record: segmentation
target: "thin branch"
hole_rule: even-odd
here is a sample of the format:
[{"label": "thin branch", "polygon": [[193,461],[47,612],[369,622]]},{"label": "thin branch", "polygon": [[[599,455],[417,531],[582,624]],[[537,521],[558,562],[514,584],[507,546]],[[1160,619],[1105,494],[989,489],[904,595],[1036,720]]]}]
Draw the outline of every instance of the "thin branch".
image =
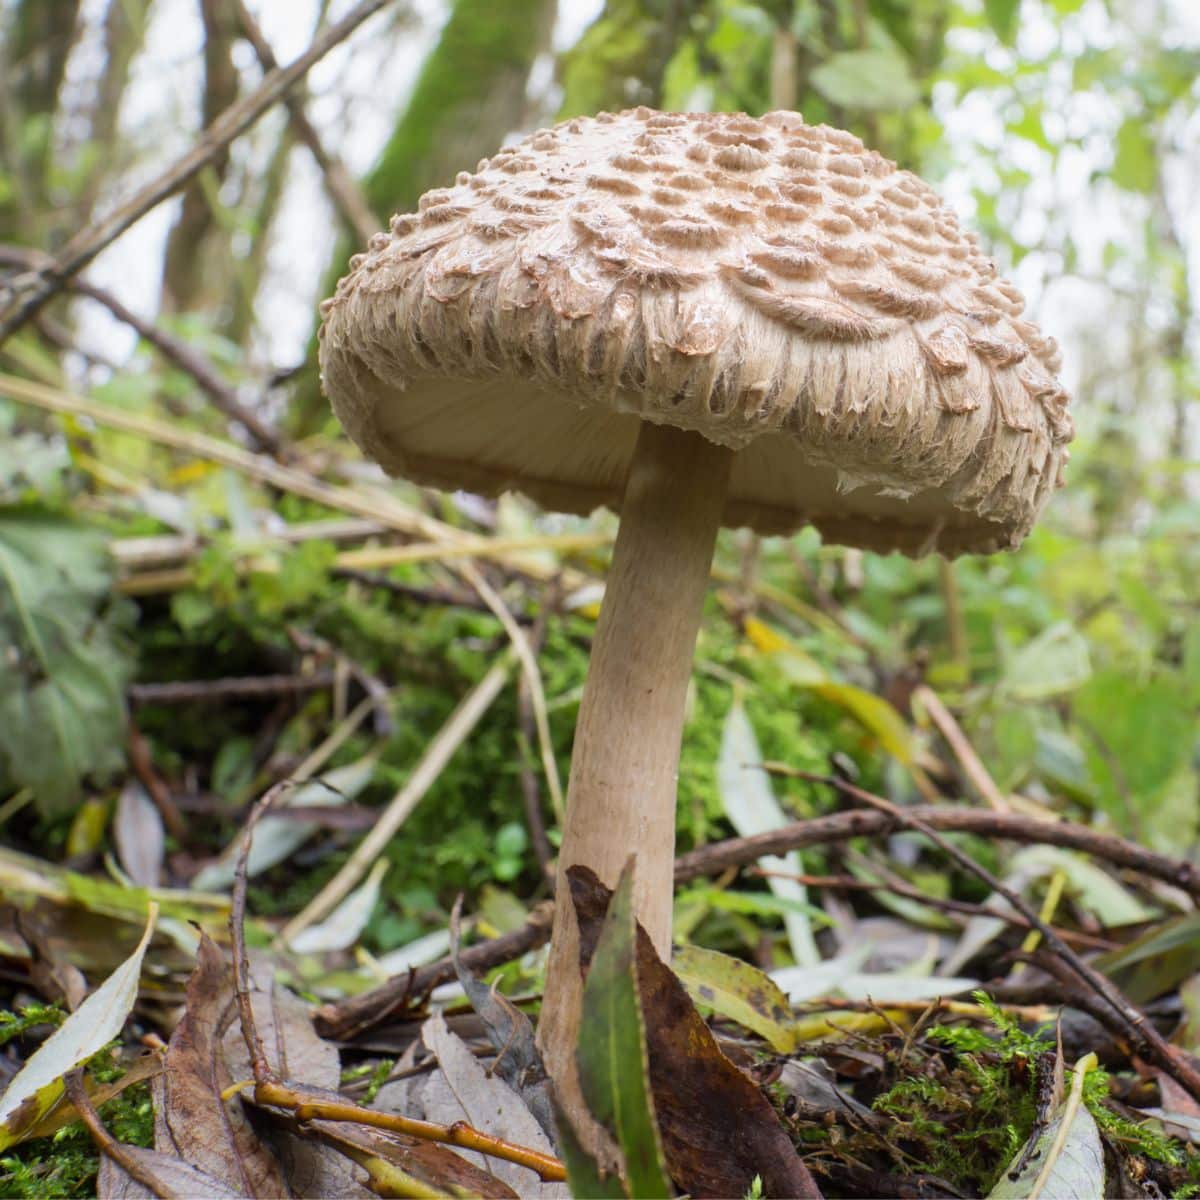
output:
[{"label": "thin branch", "polygon": [[[409,1002],[425,996],[431,989],[456,978],[453,960],[448,956],[435,962],[393,978],[369,992],[318,1007],[313,1014],[318,1030],[325,1036],[341,1040],[348,1040],[366,1029],[374,1027],[405,1008]],[[459,963],[476,972],[483,972],[514,959],[545,944],[549,939],[553,913],[553,902],[544,901],[532,910],[525,924],[513,931],[475,944],[459,953]]]},{"label": "thin branch", "polygon": [[[277,455],[282,446],[280,435],[240,401],[234,387],[227,382],[208,358],[186,341],[141,317],[110,292],[83,279],[72,278],[64,281],[64,287],[103,306],[117,319],[131,328],[167,360],[192,378],[218,411],[244,427],[257,447]],[[52,269],[53,258],[40,252],[12,245],[0,245],[0,264],[18,266],[31,270]]]},{"label": "thin branch", "polygon": [[991,808],[998,812],[1010,812],[1012,807],[995,782],[953,715],[929,685],[921,684],[915,690],[912,698],[923,706],[936,727],[950,747],[971,783]]},{"label": "thin branch", "polygon": [[165,704],[211,703],[229,700],[254,699],[312,692],[332,686],[335,681],[335,672],[329,668],[307,674],[284,674],[133,684],[127,688],[127,697],[134,705]]},{"label": "thin branch", "polygon": [[[1174,885],[1200,901],[1200,869],[1187,862],[1158,855],[1124,839],[1096,832],[1076,824],[962,808],[922,806],[904,810],[927,827],[1029,844],[1049,844],[1082,851],[1121,867],[1135,870]],[[860,837],[887,837],[905,824],[891,813],[859,809],[794,823],[767,833],[715,843],[676,858],[676,885],[798,848],[841,842]],[[367,993],[317,1008],[315,1017],[323,1035],[344,1040],[379,1024],[430,989],[454,978],[453,963],[447,958],[391,980]],[[534,910],[526,924],[512,933],[468,948],[461,959],[480,971],[504,963],[544,944],[550,936],[548,905]]]},{"label": "thin branch", "polygon": [[[329,195],[342,218],[361,245],[365,246],[381,227],[381,222],[372,211],[363,193],[340,159],[326,149],[317,131],[306,115],[300,95],[291,92],[284,100],[295,135],[308,149],[323,175]],[[260,27],[242,0],[234,0],[239,22],[264,71],[269,73],[278,69],[279,64]]]},{"label": "thin branch", "polygon": [[347,15],[315,39],[308,49],[288,66],[268,73],[258,88],[228,108],[201,135],[192,148],[110,214],[76,234],[55,257],[52,264],[37,271],[24,296],[16,300],[0,320],[0,345],[30,320],[67,282],[152,209],[178,192],[281,99],[318,62],[386,4],[389,0],[362,0]]},{"label": "thin branch", "polygon": [[[1120,867],[1138,871],[1179,888],[1200,902],[1200,869],[1194,864],[1154,853],[1130,841],[1066,821],[1045,820],[1014,813],[1001,813],[956,807],[918,806],[902,811],[934,829],[944,832],[960,832],[1026,844],[1046,844],[1082,851]],[[859,837],[883,837],[905,827],[906,822],[890,813],[858,809],[793,823],[761,834],[714,843],[687,853],[676,859],[676,883],[682,883],[754,861],[763,856],[781,855],[792,849],[840,842]]]}]

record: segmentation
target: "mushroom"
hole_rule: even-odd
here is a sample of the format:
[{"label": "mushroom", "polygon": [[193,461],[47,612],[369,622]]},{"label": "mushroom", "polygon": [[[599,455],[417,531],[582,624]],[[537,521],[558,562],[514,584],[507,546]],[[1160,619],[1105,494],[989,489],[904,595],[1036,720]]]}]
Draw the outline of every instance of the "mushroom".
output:
[{"label": "mushroom", "polygon": [[[326,391],[351,438],[390,472],[425,484],[492,495],[518,489],[550,508],[581,514],[607,504],[621,519],[577,725],[559,865],[587,864],[611,887],[632,852],[637,852],[636,914],[661,955],[669,955],[677,772],[687,685],[717,531],[724,524],[780,535],[812,523],[827,541],[907,555],[985,553],[1017,547],[1060,479],[1072,431],[1055,342],[1022,317],[1023,300],[929,187],[840,129],[807,125],[795,112],[678,114],[641,109],[568,121],[509,147],[421,199],[418,213],[394,217],[322,306],[321,363]],[[539,1039],[556,1082],[569,1078],[580,1014],[578,936],[567,887],[558,896]]]}]

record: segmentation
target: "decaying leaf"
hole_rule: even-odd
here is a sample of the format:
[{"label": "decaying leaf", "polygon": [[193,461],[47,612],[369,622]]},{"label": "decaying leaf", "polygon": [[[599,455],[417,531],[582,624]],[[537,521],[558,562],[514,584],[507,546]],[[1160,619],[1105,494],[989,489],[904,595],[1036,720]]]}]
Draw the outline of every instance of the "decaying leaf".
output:
[{"label": "decaying leaf", "polygon": [[227,1065],[222,1042],[230,1022],[235,1020],[231,971],[218,948],[206,935],[200,941],[197,965],[188,983],[185,1013],[169,1042],[164,1080],[164,1114],[169,1145],[156,1148],[171,1151],[207,1174],[221,1180],[242,1196],[271,1197],[287,1195],[287,1184],[275,1155],[251,1124],[240,1098],[224,1101],[220,1093],[234,1081]]},{"label": "decaying leaf", "polygon": [[378,900],[382,880],[390,865],[386,859],[378,859],[372,868],[366,880],[340,903],[325,920],[300,931],[290,939],[289,946],[296,953],[316,953],[346,949],[356,944],[372,913]]},{"label": "decaying leaf", "polygon": [[[697,1196],[744,1196],[760,1175],[765,1195],[772,1197],[820,1197],[820,1193],[771,1106],[755,1084],[724,1055],[681,984],[658,957],[644,931],[639,926],[636,939],[637,976],[645,1027],[652,1092],[667,1168],[680,1189]],[[612,894],[588,868],[576,865],[566,871],[580,928],[581,962],[586,966],[592,963]]]},{"label": "decaying leaf", "polygon": [[0,1098],[0,1149],[10,1146],[31,1126],[39,1121],[59,1099],[63,1091],[62,1077],[100,1050],[120,1032],[137,996],[142,961],[153,932],[158,910],[152,905],[145,931],[134,953],[98,988],[81,1004],[28,1060]]},{"label": "decaying leaf", "polygon": [[1095,1054],[1089,1054],[1075,1066],[1071,1092],[1055,1117],[1044,1130],[1035,1134],[1035,1145],[1023,1147],[989,1194],[989,1200],[1087,1200],[1106,1195],[1104,1153],[1097,1124],[1082,1101],[1084,1075],[1096,1065]]},{"label": "decaying leaf", "polygon": [[[552,1155],[554,1147],[520,1097],[500,1078],[489,1075],[462,1040],[450,1032],[441,1013],[436,1013],[422,1025],[422,1039],[437,1059],[440,1070],[431,1079],[425,1090],[425,1118],[449,1124],[462,1120],[484,1133]],[[489,1158],[483,1160],[483,1167],[523,1197],[564,1198],[568,1193],[562,1184],[542,1181],[534,1172],[517,1164]]]},{"label": "decaying leaf", "polygon": [[155,887],[159,885],[164,853],[165,836],[161,815],[141,784],[131,779],[123,788],[119,797],[113,823],[113,834],[118,857],[123,868],[133,882],[143,887]]},{"label": "decaying leaf", "polygon": [[459,955],[460,935],[459,908],[456,904],[451,916],[450,949],[457,977],[475,1011],[483,1022],[487,1035],[498,1055],[491,1069],[519,1095],[545,1134],[552,1139],[555,1129],[551,1110],[547,1076],[534,1039],[534,1030],[529,1018],[500,993],[480,981],[462,963]]},{"label": "decaying leaf", "polygon": [[671,967],[695,1001],[759,1034],[779,1053],[789,1053],[796,1048],[795,1023],[787,998],[775,981],[749,963],[715,951],[694,946],[681,946],[674,950]]}]

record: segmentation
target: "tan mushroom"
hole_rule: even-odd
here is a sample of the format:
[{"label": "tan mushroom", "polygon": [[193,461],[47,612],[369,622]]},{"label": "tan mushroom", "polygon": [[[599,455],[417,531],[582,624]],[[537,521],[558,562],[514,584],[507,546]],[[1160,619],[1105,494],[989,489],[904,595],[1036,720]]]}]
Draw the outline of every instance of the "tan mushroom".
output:
[{"label": "tan mushroom", "polygon": [[[716,534],[722,523],[779,535],[811,523],[830,541],[904,554],[989,552],[1018,546],[1060,478],[1072,432],[1055,343],[1022,317],[1023,300],[929,187],[839,129],[807,126],[797,114],[672,114],[643,109],[569,121],[500,151],[376,236],[324,306],[320,364],[335,411],[358,445],[391,472],[427,484],[493,495],[514,488],[555,509],[585,514],[601,504],[621,510],[621,524],[578,721],[560,866],[584,862],[612,886],[628,854],[637,852],[637,914],[662,955],[669,954],[676,781],[685,694]],[[540,1033],[552,1075],[566,1071],[577,1033],[580,982],[575,919],[561,887]]]}]

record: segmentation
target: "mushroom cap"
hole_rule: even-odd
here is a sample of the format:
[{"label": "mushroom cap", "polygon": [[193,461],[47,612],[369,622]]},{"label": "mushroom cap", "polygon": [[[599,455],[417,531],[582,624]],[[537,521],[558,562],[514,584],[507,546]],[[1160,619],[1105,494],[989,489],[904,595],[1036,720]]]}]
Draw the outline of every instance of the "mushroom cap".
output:
[{"label": "mushroom cap", "polygon": [[322,306],[321,367],[334,410],[356,443],[389,471],[423,483],[492,495],[514,488],[555,509],[583,514],[602,504],[618,508],[640,420],[693,430],[736,451],[724,522],[776,534],[812,522],[826,539],[880,551],[986,552],[1018,546],[1061,476],[1073,432],[1056,343],[1020,316],[1024,301],[930,188],[840,129],[806,125],[797,114],[662,113],[643,108],[568,122],[534,134],[421,198],[418,214],[395,216]]}]

